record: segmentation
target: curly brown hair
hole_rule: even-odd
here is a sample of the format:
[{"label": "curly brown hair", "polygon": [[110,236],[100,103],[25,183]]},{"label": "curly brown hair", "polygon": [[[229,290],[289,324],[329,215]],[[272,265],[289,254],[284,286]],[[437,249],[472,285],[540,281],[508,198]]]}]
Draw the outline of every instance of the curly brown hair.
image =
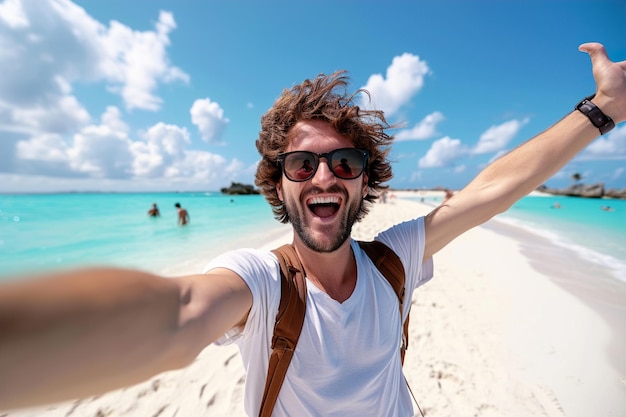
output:
[{"label": "curly brown hair", "polygon": [[359,90],[352,94],[347,93],[348,78],[346,71],[342,70],[329,75],[320,74],[312,80],[307,79],[302,83],[284,91],[274,104],[261,118],[261,129],[256,146],[262,158],[257,168],[255,183],[272,207],[275,218],[283,223],[289,223],[289,218],[283,203],[278,197],[276,185],[281,179],[282,171],[277,159],[279,153],[284,152],[288,144],[288,132],[299,121],[315,119],[327,121],[340,135],[351,138],[355,147],[368,150],[370,154],[366,169],[368,177],[368,191],[357,217],[357,221],[362,219],[368,211],[370,206],[388,186],[383,184],[393,177],[390,163],[387,158],[393,138],[384,131],[392,127],[387,122],[382,111],[361,109],[353,101],[358,93],[370,94],[365,90]]}]

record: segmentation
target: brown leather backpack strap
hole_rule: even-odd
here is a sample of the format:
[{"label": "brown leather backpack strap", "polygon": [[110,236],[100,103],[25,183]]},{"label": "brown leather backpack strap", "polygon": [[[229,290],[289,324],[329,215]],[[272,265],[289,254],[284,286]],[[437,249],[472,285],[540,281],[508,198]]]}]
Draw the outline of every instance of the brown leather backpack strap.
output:
[{"label": "brown leather backpack strap", "polygon": [[275,404],[300,335],[304,321],[306,306],[306,286],[305,273],[301,263],[292,245],[286,244],[272,251],[277,256],[281,270],[281,298],[275,324],[268,370],[264,392],[259,412],[259,417],[271,417]]},{"label": "brown leather backpack strap", "polygon": [[[400,311],[400,317],[402,317],[404,304],[405,288],[405,272],[404,267],[400,259],[394,251],[382,242],[376,241],[364,242],[366,241],[358,241],[360,246],[391,285],[398,298]],[[400,353],[403,364],[405,353],[408,347],[408,337],[409,315],[403,325],[403,339]]]}]

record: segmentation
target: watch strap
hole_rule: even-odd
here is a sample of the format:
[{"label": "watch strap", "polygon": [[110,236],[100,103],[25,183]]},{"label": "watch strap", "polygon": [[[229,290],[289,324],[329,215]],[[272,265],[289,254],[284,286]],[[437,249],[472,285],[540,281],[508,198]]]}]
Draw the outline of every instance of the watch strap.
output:
[{"label": "watch strap", "polygon": [[595,96],[595,94],[590,96],[583,99],[575,108],[588,117],[591,122],[595,127],[599,129],[601,134],[605,134],[611,130],[615,127],[614,121],[610,117],[605,114],[591,101]]}]

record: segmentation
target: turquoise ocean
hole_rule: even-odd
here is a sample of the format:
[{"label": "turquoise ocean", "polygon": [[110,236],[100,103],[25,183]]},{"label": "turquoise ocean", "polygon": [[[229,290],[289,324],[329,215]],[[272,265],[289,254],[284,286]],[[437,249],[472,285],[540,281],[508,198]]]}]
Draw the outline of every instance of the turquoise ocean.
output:
[{"label": "turquoise ocean", "polygon": [[[497,232],[511,235],[516,238],[522,231],[543,239],[562,251],[562,256],[572,256],[584,262],[588,262],[597,266],[611,277],[626,284],[626,200],[582,198],[564,196],[535,195],[522,198],[507,211],[497,216],[486,225]],[[441,198],[434,197],[426,198],[412,197],[411,199],[435,206],[441,203]]]},{"label": "turquoise ocean", "polygon": [[[274,220],[270,207],[262,196],[227,196],[218,192],[194,193],[110,193],[26,194],[0,195],[0,281],[10,276],[70,267],[103,265],[138,268],[158,273],[199,271],[209,259],[224,251],[235,247],[250,246],[247,242],[252,239],[256,242],[280,236],[286,226]],[[177,213],[174,205],[178,201],[190,214],[190,224],[183,227],[177,225]],[[146,214],[152,203],[157,203],[161,216],[153,219]]]},{"label": "turquoise ocean", "polygon": [[[80,266],[103,265],[138,268],[160,273],[199,271],[209,259],[226,250],[251,245],[247,242],[269,242],[285,233],[289,226],[282,225],[274,219],[268,204],[262,196],[227,196],[217,192],[196,193],[110,193],[24,194],[0,195],[0,280],[28,273]],[[542,237],[588,262],[597,263],[616,279],[626,283],[626,200],[585,199],[572,197],[529,196],[522,199],[507,212],[497,216],[496,220]],[[179,227],[176,221],[176,201],[189,211],[191,220],[189,226]],[[147,211],[155,201],[162,212],[159,218],[148,218]],[[429,197],[423,201],[434,206],[442,200]],[[552,208],[557,201],[561,208]],[[602,206],[609,206],[611,210],[603,210]]]}]

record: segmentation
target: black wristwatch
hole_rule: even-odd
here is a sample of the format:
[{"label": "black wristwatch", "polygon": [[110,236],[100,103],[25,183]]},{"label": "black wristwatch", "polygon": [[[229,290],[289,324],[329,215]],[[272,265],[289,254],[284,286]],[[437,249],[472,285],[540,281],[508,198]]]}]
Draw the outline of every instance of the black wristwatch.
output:
[{"label": "black wristwatch", "polygon": [[591,101],[595,96],[595,94],[590,96],[583,99],[575,108],[588,117],[593,125],[600,130],[600,133],[603,134],[607,133],[615,127],[614,121],[610,117],[605,114],[593,103]]}]

